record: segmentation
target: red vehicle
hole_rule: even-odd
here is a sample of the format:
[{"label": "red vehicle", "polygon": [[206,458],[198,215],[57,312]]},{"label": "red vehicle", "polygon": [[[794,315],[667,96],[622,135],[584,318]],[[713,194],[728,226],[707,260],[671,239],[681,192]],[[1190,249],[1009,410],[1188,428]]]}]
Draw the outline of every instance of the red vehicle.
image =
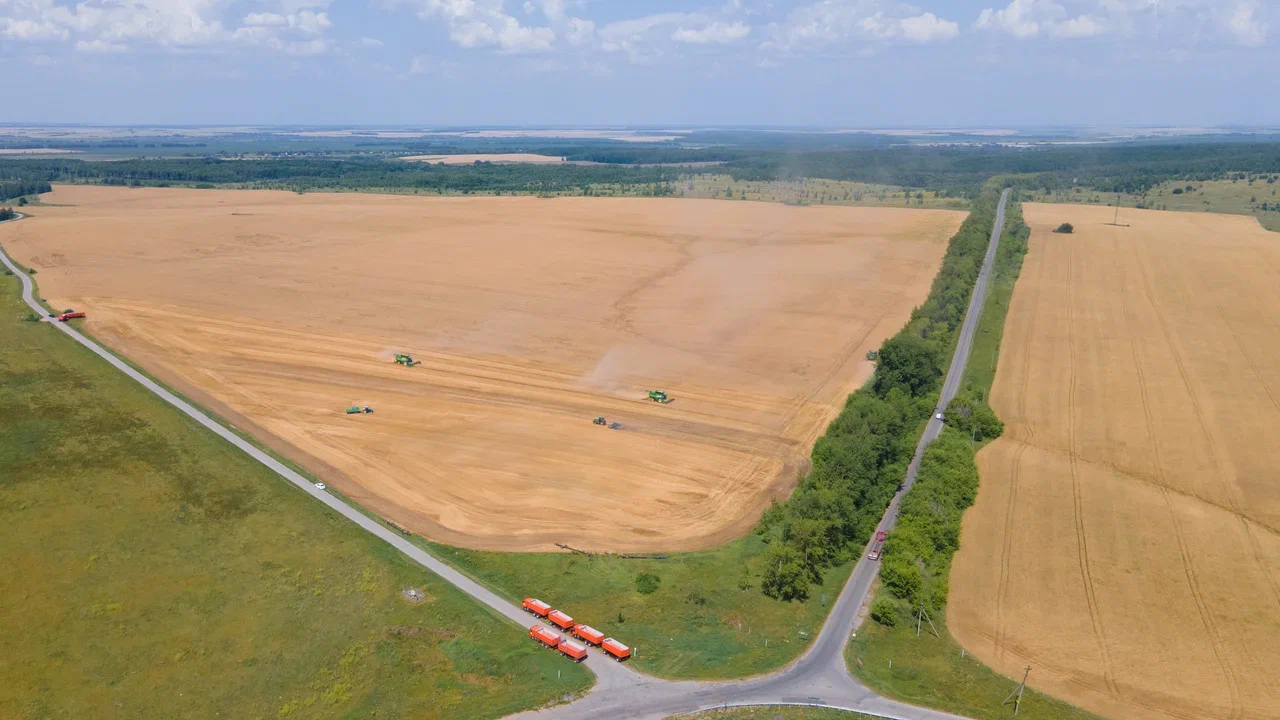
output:
[{"label": "red vehicle", "polygon": [[57,316],[56,318],[58,321],[65,322],[71,319],[87,317],[84,312],[68,312]]},{"label": "red vehicle", "polygon": [[540,600],[533,598],[525,598],[522,603],[522,609],[540,617],[546,618],[552,609],[550,605]]},{"label": "red vehicle", "polygon": [[552,624],[564,631],[570,631],[574,626],[573,618],[558,610],[552,610],[547,617]]},{"label": "red vehicle", "polygon": [[873,545],[868,555],[868,559],[874,561],[879,560],[882,553],[882,546],[888,534],[884,531],[877,531]]},{"label": "red vehicle", "polygon": [[604,634],[597,630],[589,626],[582,624],[574,625],[572,632],[573,636],[591,645],[598,646],[602,643],[605,638]]},{"label": "red vehicle", "polygon": [[550,648],[557,648],[561,642],[561,638],[558,634],[542,625],[535,625],[529,628],[529,636],[533,639],[541,643]]},{"label": "red vehicle", "polygon": [[587,658],[587,650],[585,646],[571,640],[562,640],[558,646],[558,650],[575,662],[579,663],[583,661]]},{"label": "red vehicle", "polygon": [[619,662],[631,656],[631,649],[612,638],[606,638],[602,643],[601,647],[607,654]]}]

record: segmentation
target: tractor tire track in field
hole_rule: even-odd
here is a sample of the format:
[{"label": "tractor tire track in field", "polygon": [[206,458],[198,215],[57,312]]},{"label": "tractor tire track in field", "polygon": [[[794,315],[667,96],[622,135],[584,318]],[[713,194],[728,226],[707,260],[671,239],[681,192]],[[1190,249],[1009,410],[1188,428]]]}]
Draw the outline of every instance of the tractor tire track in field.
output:
[{"label": "tractor tire track in field", "polygon": [[1084,587],[1091,621],[1101,656],[1103,677],[1109,692],[1115,699],[1120,699],[1120,693],[1116,683],[1109,649],[1099,611],[1095,588],[1091,574],[1085,524],[1083,520],[1082,493],[1080,483],[1075,435],[1076,413],[1075,400],[1078,381],[1074,323],[1075,254],[1073,245],[1068,244],[1068,278],[1066,303],[1069,353],[1068,440],[1073,498],[1073,512],[1076,535],[1079,567]]},{"label": "tractor tire track in field", "polygon": [[[1030,346],[1024,349],[1021,385],[1019,397],[1019,419],[1026,434],[1025,442],[1030,444],[1034,442],[1036,434],[1033,423],[1029,421],[1026,405],[1026,399],[1029,393],[1029,383],[1031,364],[1031,357]],[[1032,301],[1032,309],[1029,327],[1034,329],[1039,312],[1041,289],[1043,285],[1044,270],[1046,263],[1041,259],[1037,259],[1037,274]]]},{"label": "tractor tire track in field", "polygon": [[999,581],[996,599],[996,617],[995,642],[997,657],[1003,659],[1005,655],[1007,631],[1006,621],[1004,612],[1009,580],[1017,498],[1017,494],[1022,458],[1029,444],[1020,443],[1012,458],[1008,501],[1006,511]]},{"label": "tractor tire track in field", "polygon": [[[1190,590],[1208,637],[1217,663],[1227,683],[1231,706],[1229,718],[1237,720],[1243,716],[1244,710],[1237,679],[1233,670],[1227,661],[1225,649],[1220,630],[1204,597],[1176,518],[1175,525]],[[1134,247],[1133,252],[1143,284],[1146,299],[1157,318],[1163,337],[1176,366],[1202,431],[1209,445],[1219,476],[1223,476],[1218,449],[1209,431],[1202,407],[1191,383],[1182,358],[1175,345],[1166,320],[1156,301],[1149,277],[1149,269],[1140,252]],[[1232,489],[1228,486],[1226,494],[1236,513],[1240,515]]]}]

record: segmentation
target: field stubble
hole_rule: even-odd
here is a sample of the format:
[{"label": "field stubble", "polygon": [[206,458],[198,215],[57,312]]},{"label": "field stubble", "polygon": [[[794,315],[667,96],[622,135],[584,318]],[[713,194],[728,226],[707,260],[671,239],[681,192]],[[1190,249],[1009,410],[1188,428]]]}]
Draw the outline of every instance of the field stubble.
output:
[{"label": "field stubble", "polygon": [[[899,327],[927,289],[961,213],[876,209],[812,208],[686,200],[485,198],[453,199],[234,191],[144,190],[69,186],[58,187],[39,216],[6,229],[3,240],[17,258],[39,269],[43,292],[57,305],[89,311],[89,330],[149,370],[394,522],[450,544],[489,549],[549,549],[558,541],[596,550],[675,550],[706,546],[745,532],[772,496],[784,494],[802,468],[813,439],[871,368],[862,356]],[[661,407],[643,399],[649,387],[671,391],[677,402]],[[394,352],[410,352],[423,364],[408,370],[391,362]],[[347,417],[344,407],[372,405],[375,415]],[[591,424],[600,414],[624,427],[614,432]]]},{"label": "field stubble", "polygon": [[[1036,687],[1097,713],[1126,718],[1275,718],[1280,692],[1273,670],[1280,659],[1280,489],[1275,481],[1280,432],[1280,329],[1273,320],[1280,305],[1280,248],[1252,218],[1124,210],[1117,228],[1111,208],[1024,204],[1024,215],[1033,232],[1029,253],[1011,305],[991,401],[1006,425],[1005,435],[978,454],[982,482],[976,504],[965,516],[961,549],[954,559],[948,615],[952,632],[963,645],[1001,673],[1016,675],[1030,662]],[[1076,226],[1071,236],[1049,232],[1063,221]]]}]

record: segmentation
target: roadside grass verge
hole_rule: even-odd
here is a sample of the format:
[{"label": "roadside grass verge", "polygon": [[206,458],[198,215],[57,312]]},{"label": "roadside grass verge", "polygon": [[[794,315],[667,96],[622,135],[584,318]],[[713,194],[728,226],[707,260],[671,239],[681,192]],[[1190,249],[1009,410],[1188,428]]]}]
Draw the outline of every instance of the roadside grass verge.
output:
[{"label": "roadside grass verge", "polygon": [[[924,454],[916,485],[903,501],[898,525],[886,542],[880,577],[870,599],[870,616],[845,651],[850,671],[867,685],[886,697],[982,719],[1010,717],[1011,706],[1000,706],[1018,682],[999,674],[964,652],[947,631],[945,613],[952,556],[959,545],[961,513],[975,500],[979,479],[974,457],[982,445],[954,427],[949,426]],[[1012,293],[1021,269],[1029,237],[1016,190],[1007,208],[1006,223],[960,393],[990,412],[985,403],[994,379],[1000,343]],[[1082,720],[1096,716],[1027,688],[1019,715],[1034,720]],[[941,637],[935,637],[926,622],[916,637],[918,607],[926,608]]]},{"label": "roadside grass verge", "polygon": [[[858,679],[881,694],[910,704],[938,709],[981,720],[1006,720],[1012,716],[1013,705],[1000,705],[1020,681],[1002,676],[968,654],[962,656],[960,647],[948,634],[944,613],[938,613],[933,619],[942,638],[934,637],[926,623],[921,634],[917,638],[914,619],[891,629],[872,621],[864,622],[846,650],[851,670]],[[1018,716],[1027,720],[1101,720],[1096,716],[1038,692],[1028,687],[1023,696]],[[1028,682],[1035,683],[1034,668]]]},{"label": "roadside grass verge", "polygon": [[[0,509],[6,533],[0,548],[0,717],[369,717],[490,718],[545,704],[585,690],[592,682],[586,670],[538,648],[508,623],[276,477],[51,328],[25,321],[16,280],[0,283]],[[430,600],[412,606],[399,595],[407,586],[422,589]]]},{"label": "roadside grass verge", "polygon": [[797,705],[762,705],[761,706],[735,707],[710,710],[693,714],[672,716],[669,720],[776,720],[780,718],[786,720],[873,720],[873,716],[849,711]]}]

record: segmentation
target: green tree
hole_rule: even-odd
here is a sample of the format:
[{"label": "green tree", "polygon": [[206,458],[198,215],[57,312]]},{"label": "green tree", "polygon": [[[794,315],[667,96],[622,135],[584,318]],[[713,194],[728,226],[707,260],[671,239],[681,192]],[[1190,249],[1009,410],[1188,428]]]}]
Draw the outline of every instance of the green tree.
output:
[{"label": "green tree", "polygon": [[807,599],[810,585],[810,574],[805,565],[803,557],[799,551],[788,543],[775,541],[767,550],[764,557],[764,571],[761,587],[764,594],[775,599],[787,601]]},{"label": "green tree", "polygon": [[961,393],[952,400],[945,412],[945,422],[968,435],[974,439],[980,441],[997,437],[1003,432],[1004,427],[1003,423],[985,402],[966,393]]},{"label": "green tree", "polygon": [[1054,231],[1056,233],[1065,234],[1069,234],[1073,233],[1074,229],[1073,224],[1064,222],[1057,227]]},{"label": "green tree", "polygon": [[875,386],[876,393],[884,396],[894,388],[902,388],[915,398],[932,390],[941,376],[942,358],[937,346],[914,332],[905,332],[897,335],[885,342],[879,352]]}]

